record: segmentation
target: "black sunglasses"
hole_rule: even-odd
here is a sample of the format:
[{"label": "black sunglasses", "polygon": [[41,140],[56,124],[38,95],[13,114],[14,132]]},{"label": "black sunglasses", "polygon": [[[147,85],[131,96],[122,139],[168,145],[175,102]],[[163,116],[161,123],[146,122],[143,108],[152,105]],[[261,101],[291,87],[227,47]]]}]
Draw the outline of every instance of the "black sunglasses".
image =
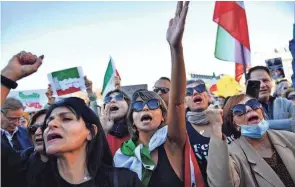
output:
[{"label": "black sunglasses", "polygon": [[198,85],[192,88],[187,88],[186,91],[186,96],[192,96],[194,92],[194,90],[198,92],[199,93],[204,93],[202,92],[206,91],[206,87],[205,84],[202,84]]},{"label": "black sunglasses", "polygon": [[169,92],[170,89],[169,88],[159,87],[155,87],[154,90],[154,92],[158,93],[160,91],[165,94]]},{"label": "black sunglasses", "polygon": [[134,111],[138,112],[142,111],[145,105],[147,105],[150,110],[155,110],[159,108],[160,106],[160,101],[156,99],[150,99],[152,100],[144,101],[137,101],[133,103],[132,108]]},{"label": "black sunglasses", "polygon": [[104,98],[104,103],[110,103],[111,102],[113,98],[117,101],[121,101],[124,100],[124,96],[121,94],[117,94],[119,95],[112,96],[114,97],[108,96]]},{"label": "black sunglasses", "polygon": [[287,99],[290,100],[295,100],[295,95],[290,95],[290,97],[289,95]]},{"label": "black sunglasses", "polygon": [[28,129],[30,134],[36,134],[34,133],[38,130],[37,129],[42,127],[42,124],[33,124],[35,125],[31,125]]},{"label": "black sunglasses", "polygon": [[252,99],[248,100],[245,104],[238,104],[233,107],[232,110],[233,115],[240,116],[241,116],[247,113],[246,109],[246,105],[253,109],[254,110],[255,110],[259,109],[261,104],[259,102],[257,99]]}]

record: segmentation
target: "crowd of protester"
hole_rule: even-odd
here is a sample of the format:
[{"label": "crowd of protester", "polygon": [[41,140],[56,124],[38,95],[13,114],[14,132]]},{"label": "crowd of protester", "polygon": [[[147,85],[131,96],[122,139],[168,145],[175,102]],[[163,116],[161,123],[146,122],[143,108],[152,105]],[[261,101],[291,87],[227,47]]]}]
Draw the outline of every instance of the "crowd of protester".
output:
[{"label": "crowd of protester", "polygon": [[43,63],[44,55],[38,57],[31,53],[23,51],[12,57],[1,73],[1,186],[6,187],[113,187],[203,187],[207,186],[218,187],[295,187],[295,79],[294,70],[295,40],[290,40],[290,50],[293,57],[293,68],[292,83],[285,79],[277,81],[274,88],[270,70],[264,66],[254,66],[247,72],[246,81],[253,80],[260,81],[259,97],[255,98],[245,94],[234,95],[226,98],[216,95],[217,107],[212,104],[212,94],[207,90],[204,80],[186,80],[186,74],[182,43],[189,2],[178,2],[175,15],[169,22],[166,37],[171,53],[171,79],[163,76],[157,80],[152,91],[143,89],[137,90],[130,99],[118,86],[103,98],[102,112],[97,110],[97,97],[92,87],[92,81],[85,77],[88,101],[75,97],[70,97],[55,101],[52,88],[49,84],[46,94],[49,103],[41,110],[34,113],[30,117],[24,115],[24,107],[19,100],[7,97],[11,89],[17,88],[17,81],[37,72]]}]

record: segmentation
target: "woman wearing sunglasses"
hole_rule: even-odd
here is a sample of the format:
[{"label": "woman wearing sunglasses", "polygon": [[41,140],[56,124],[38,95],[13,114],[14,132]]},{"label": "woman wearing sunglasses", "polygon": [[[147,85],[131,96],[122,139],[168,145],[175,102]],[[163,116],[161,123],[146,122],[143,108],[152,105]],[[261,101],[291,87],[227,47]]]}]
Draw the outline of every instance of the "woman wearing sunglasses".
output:
[{"label": "woman wearing sunglasses", "polygon": [[221,131],[221,126],[222,122],[213,126],[214,136],[211,137],[207,171],[208,177],[208,182],[210,186],[225,186],[254,187],[258,186],[295,187],[295,171],[294,167],[295,163],[295,134],[287,131],[269,130],[269,123],[265,119],[264,113],[258,100],[249,97],[243,94],[232,96],[228,101],[224,108],[224,116],[228,116],[228,120],[232,121],[233,128],[236,132],[235,133],[238,138],[228,146]]},{"label": "woman wearing sunglasses", "polygon": [[130,138],[127,122],[127,113],[130,106],[130,100],[128,96],[123,91],[119,90],[115,90],[107,93],[104,99],[104,112],[100,119],[101,119],[102,126],[106,134],[106,137],[112,153],[114,155],[115,153],[120,147],[122,143]]},{"label": "woman wearing sunglasses", "polygon": [[135,171],[145,186],[152,187],[164,187],[172,186],[174,187],[203,186],[204,184],[199,170],[193,170],[197,160],[191,160],[193,157],[186,133],[185,120],[185,108],[184,101],[186,85],[185,84],[186,79],[182,45],[182,37],[184,29],[184,25],[189,3],[178,2],[175,18],[170,21],[167,33],[167,39],[170,45],[172,63],[171,82],[168,111],[164,100],[156,93],[152,91],[142,90],[138,90],[133,94],[131,102],[131,107],[128,114],[129,123],[132,134],[132,138],[122,144],[121,148],[117,151],[114,157],[115,165]]}]

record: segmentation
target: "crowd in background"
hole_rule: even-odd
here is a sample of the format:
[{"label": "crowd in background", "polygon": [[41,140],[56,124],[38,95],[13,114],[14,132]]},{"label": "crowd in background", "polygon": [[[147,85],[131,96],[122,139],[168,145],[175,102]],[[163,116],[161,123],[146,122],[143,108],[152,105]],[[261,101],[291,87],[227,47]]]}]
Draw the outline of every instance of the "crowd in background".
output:
[{"label": "crowd in background", "polygon": [[[258,186],[295,187],[295,73],[295,41],[291,39],[289,47],[293,58],[293,68],[292,83],[285,79],[280,79],[274,84],[269,69],[264,66],[256,66],[249,69],[246,75],[246,83],[255,80],[260,82],[258,98],[243,93],[225,98],[209,92],[203,80],[186,80],[186,74],[182,43],[189,2],[178,2],[175,15],[169,22],[166,37],[171,51],[171,77],[161,77],[155,83],[153,90],[139,89],[130,98],[119,86],[105,95],[101,113],[97,109],[96,96],[92,87],[92,81],[85,77],[88,97],[88,101],[73,96],[56,101],[50,84],[46,93],[48,103],[45,108],[30,115],[24,113],[24,107],[18,99],[6,97],[11,90],[17,87],[17,81],[37,72],[46,56],[38,57],[32,53],[23,51],[12,57],[1,73],[1,185],[9,187],[45,187],[49,186],[80,187],[108,186],[121,187],[169,187],[202,187],[207,186],[232,187],[254,187]],[[218,106],[214,105],[214,101],[218,101]]]}]

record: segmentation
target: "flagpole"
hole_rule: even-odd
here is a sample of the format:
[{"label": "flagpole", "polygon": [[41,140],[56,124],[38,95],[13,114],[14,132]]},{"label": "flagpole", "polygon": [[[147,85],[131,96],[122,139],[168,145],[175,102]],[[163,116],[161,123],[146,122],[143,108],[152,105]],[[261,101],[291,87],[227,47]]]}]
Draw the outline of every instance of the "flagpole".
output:
[{"label": "flagpole", "polygon": [[244,47],[241,42],[240,46],[241,45],[242,58],[243,70],[244,70],[245,82],[245,84],[247,79],[246,78],[246,62],[244,54]]}]

